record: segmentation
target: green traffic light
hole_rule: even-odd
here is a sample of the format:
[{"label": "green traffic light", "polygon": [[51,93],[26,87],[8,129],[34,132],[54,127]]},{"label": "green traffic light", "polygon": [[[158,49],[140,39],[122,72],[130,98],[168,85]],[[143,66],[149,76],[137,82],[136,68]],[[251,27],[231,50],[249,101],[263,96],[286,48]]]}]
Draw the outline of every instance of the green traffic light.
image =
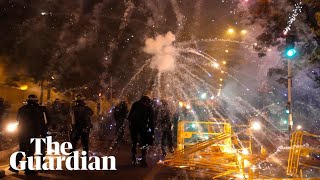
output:
[{"label": "green traffic light", "polygon": [[296,50],[294,49],[288,49],[286,52],[286,56],[290,58],[294,56],[295,56],[296,52]]}]

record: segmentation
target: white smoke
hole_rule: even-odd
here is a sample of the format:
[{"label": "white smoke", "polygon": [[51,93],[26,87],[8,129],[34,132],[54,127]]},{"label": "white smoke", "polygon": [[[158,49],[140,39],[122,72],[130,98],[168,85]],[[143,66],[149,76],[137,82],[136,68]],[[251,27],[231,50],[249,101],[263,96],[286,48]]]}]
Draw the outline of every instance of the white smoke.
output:
[{"label": "white smoke", "polygon": [[156,69],[157,69],[161,72],[173,71],[175,69],[176,57],[178,54],[177,50],[173,44],[175,40],[175,36],[170,30],[167,34],[163,35],[159,35],[154,38],[150,38],[146,39],[145,43],[144,52],[153,55],[152,62],[151,60],[150,67]]}]

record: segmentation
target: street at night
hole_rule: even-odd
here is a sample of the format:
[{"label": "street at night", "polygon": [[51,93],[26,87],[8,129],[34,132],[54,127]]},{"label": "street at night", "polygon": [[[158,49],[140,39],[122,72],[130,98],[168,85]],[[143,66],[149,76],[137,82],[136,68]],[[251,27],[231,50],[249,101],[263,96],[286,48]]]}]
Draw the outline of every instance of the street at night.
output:
[{"label": "street at night", "polygon": [[320,179],[320,0],[75,0],[0,0],[0,179],[8,180],[21,179],[122,179],[145,180],[200,179]]}]

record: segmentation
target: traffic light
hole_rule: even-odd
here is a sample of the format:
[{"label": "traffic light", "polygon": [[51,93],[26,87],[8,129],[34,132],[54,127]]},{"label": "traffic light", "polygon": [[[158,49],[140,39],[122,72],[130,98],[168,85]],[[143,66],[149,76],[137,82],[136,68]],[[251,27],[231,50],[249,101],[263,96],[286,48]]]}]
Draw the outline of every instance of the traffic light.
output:
[{"label": "traffic light", "polygon": [[296,50],[294,49],[287,49],[286,52],[286,56],[289,58],[294,57],[296,54]]},{"label": "traffic light", "polygon": [[287,102],[286,107],[285,113],[288,114],[290,113],[290,104],[288,103]]},{"label": "traffic light", "polygon": [[286,38],[286,44],[285,55],[288,59],[293,58],[294,58],[297,53],[296,49],[295,51],[295,46],[296,36],[294,35],[287,35]]},{"label": "traffic light", "polygon": [[290,113],[289,109],[286,109],[286,114],[289,114]]}]

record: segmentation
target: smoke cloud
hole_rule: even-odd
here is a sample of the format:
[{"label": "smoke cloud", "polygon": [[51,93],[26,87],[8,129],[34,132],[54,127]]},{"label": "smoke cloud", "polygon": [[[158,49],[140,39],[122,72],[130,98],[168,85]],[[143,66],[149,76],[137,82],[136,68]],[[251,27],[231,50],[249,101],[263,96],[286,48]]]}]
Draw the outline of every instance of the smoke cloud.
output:
[{"label": "smoke cloud", "polygon": [[174,34],[173,33],[169,31],[167,34],[163,35],[159,35],[154,38],[150,38],[146,39],[145,43],[144,52],[153,55],[150,65],[151,68],[160,70],[158,71],[160,72],[165,72],[172,71],[175,69],[176,57],[178,53],[173,43],[174,43],[175,39],[176,39]]}]

